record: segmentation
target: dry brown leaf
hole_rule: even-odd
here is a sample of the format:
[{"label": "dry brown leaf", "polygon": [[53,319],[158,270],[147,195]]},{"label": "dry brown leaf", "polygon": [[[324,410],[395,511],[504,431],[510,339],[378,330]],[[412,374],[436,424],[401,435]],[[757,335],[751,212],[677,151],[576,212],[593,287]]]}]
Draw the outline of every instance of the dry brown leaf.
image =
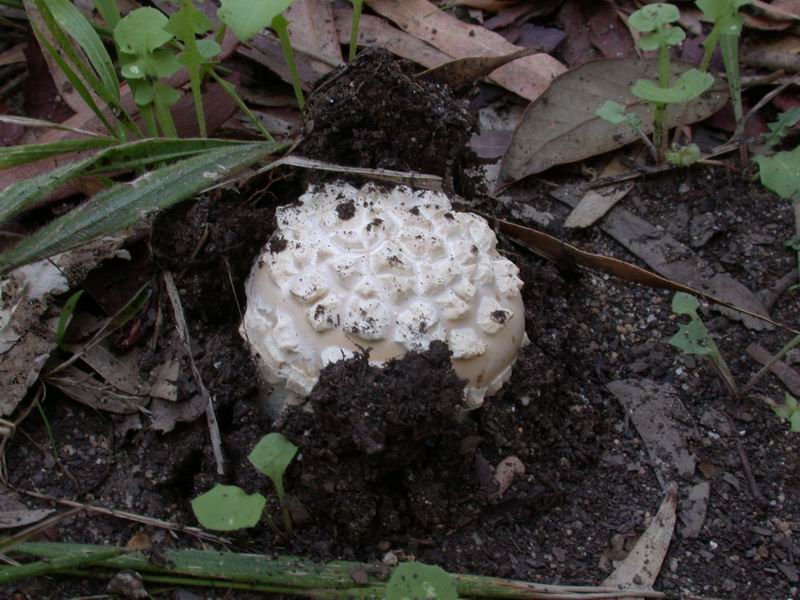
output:
[{"label": "dry brown leaf", "polygon": [[[361,18],[359,30],[358,46],[375,46],[384,48],[393,54],[412,61],[428,68],[436,67],[451,60],[450,56],[407,33],[394,27],[381,18],[364,14]],[[344,9],[336,9],[333,14],[340,44],[349,44],[351,32],[352,11]]]},{"label": "dry brown leaf", "polygon": [[[400,28],[444,52],[453,58],[464,58],[478,56],[503,56],[521,49],[511,44],[498,34],[483,27],[465,23],[442,11],[427,0],[407,0],[401,3],[394,0],[367,0],[367,4],[378,13],[396,23]],[[489,79],[529,100],[536,100],[547,88],[554,77],[564,72],[565,66],[547,54],[536,54],[515,61],[495,71]]]},{"label": "dry brown leaf", "polygon": [[536,49],[524,48],[508,55],[497,57],[471,57],[453,60],[434,68],[418,73],[417,77],[445,83],[451,88],[456,90],[490,74],[497,69],[510,62],[535,53]]},{"label": "dry brown leaf", "polygon": [[786,387],[788,391],[796,397],[800,397],[800,373],[783,361],[777,361],[772,364],[772,355],[763,347],[757,343],[751,343],[746,350],[747,354],[761,365],[771,364],[770,371],[777,376]]},{"label": "dry brown leaf", "polygon": [[706,517],[710,493],[710,482],[703,481],[691,487],[686,498],[682,503],[679,517],[683,525],[681,532],[682,537],[687,538],[694,538],[698,537],[702,530]]},{"label": "dry brown leaf", "polygon": [[336,66],[342,63],[343,59],[333,19],[332,3],[327,0],[295,0],[285,14],[289,24],[289,33],[293,48],[297,51],[305,53],[310,57],[309,64],[320,76],[329,72]]},{"label": "dry brown leaf", "polygon": [[[656,62],[649,59],[626,58],[622,59],[602,59],[584,63],[557,78],[549,89],[540,99],[529,106],[502,161],[500,185],[507,185],[524,177],[541,172],[555,165],[577,161],[621,147],[639,138],[630,127],[611,124],[596,116],[595,111],[608,99],[627,106],[627,111],[638,115],[646,132],[652,131],[652,109],[648,103],[633,96],[629,90],[635,81],[642,78],[651,79],[656,76]],[[685,124],[702,120],[719,110],[727,100],[727,86],[705,94],[687,105],[673,105],[667,111],[666,120],[668,127],[674,127],[679,118]],[[679,63],[675,65],[676,71],[684,70],[690,66]]]},{"label": "dry brown leaf", "polygon": [[473,8],[494,12],[504,9],[519,3],[522,0],[454,0],[448,4],[466,6]]},{"label": "dry brown leaf", "polygon": [[20,43],[0,53],[0,66],[5,66],[13,64],[26,63],[25,51],[26,43]]},{"label": "dry brown leaf", "polygon": [[[743,286],[725,274],[717,274],[711,287],[701,279],[700,284],[704,289],[708,287],[719,293],[716,296],[618,259],[583,251],[541,231],[506,221],[494,219],[498,224],[501,232],[529,246],[540,255],[566,265],[577,265],[606,272],[625,281],[659,289],[686,292],[730,310],[731,316],[745,321],[749,327],[763,329],[778,326],[795,333],[800,332],[775,322],[766,316],[766,311],[761,307],[762,313],[753,312],[752,305],[761,306],[755,296],[745,288],[747,294],[738,289]],[[641,245],[645,246],[660,238],[651,226],[638,229],[625,222],[630,213],[624,214],[621,222],[611,218],[621,212],[618,207],[602,222],[603,229],[632,252],[647,262],[663,267],[670,264],[662,254],[663,250],[657,250],[658,261],[647,253],[643,259]],[[574,208],[578,201],[570,196],[574,193],[568,191],[569,199],[555,196]],[[749,303],[746,308],[731,302],[725,298],[743,299]],[[675,257],[685,255],[686,248],[681,246],[673,249]],[[608,227],[609,221],[613,224]]]},{"label": "dry brown leaf", "polygon": [[651,590],[660,570],[669,548],[676,522],[677,490],[677,485],[673,483],[666,487],[665,497],[655,517],[629,554],[603,583],[604,586],[613,586],[622,589],[636,589]]}]

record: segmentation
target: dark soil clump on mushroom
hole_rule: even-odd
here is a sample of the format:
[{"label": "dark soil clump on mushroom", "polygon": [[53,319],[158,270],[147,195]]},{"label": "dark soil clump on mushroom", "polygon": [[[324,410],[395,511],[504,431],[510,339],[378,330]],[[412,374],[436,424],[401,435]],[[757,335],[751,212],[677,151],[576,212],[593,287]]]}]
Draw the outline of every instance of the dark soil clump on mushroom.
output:
[{"label": "dark soil clump on mushroom", "polygon": [[308,98],[304,112],[305,138],[297,152],[302,155],[342,165],[419,172],[443,176],[451,174],[468,153],[467,142],[475,125],[475,119],[468,109],[467,103],[455,98],[446,85],[413,77],[412,63],[399,62],[384,49],[371,49],[360,53],[354,62],[333,72],[321,80]]}]

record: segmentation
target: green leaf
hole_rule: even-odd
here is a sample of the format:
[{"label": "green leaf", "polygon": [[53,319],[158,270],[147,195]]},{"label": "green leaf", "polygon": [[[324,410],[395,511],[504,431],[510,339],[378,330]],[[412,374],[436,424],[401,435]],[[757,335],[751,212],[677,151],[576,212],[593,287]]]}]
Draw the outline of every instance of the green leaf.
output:
[{"label": "green leaf", "polygon": [[274,18],[282,14],[292,4],[293,0],[222,0],[218,15],[221,20],[231,29],[240,41],[245,42],[249,40],[266,27],[271,26]]},{"label": "green leaf", "polygon": [[612,124],[618,125],[626,122],[626,118],[625,107],[621,104],[612,100],[607,100],[594,112],[597,116]]},{"label": "green leaf", "polygon": [[654,81],[641,79],[636,81],[631,90],[634,95],[650,102],[662,104],[671,104],[688,102],[698,97],[712,86],[714,79],[712,75],[695,69],[689,69],[680,75],[677,81],[670,88],[662,88]]},{"label": "green leaf", "polygon": [[758,156],[753,159],[759,165],[760,180],[763,185],[780,196],[784,198],[800,202],[800,146],[790,151],[780,152],[771,157],[763,156]]},{"label": "green leaf", "polygon": [[225,140],[193,139],[173,140],[169,139],[147,139],[103,149],[93,156],[66,164],[41,175],[15,183],[0,192],[0,224],[23,211],[34,207],[51,193],[70,180],[87,173],[115,172],[144,167],[150,164],[185,158],[215,149],[229,147],[244,143]]},{"label": "green leaf", "polygon": [[688,324],[680,325],[679,330],[669,341],[670,344],[687,354],[706,356],[714,356],[717,352],[716,347],[711,339],[708,331],[703,323],[698,319],[693,319]]},{"label": "green leaf", "polygon": [[259,493],[249,495],[239,487],[217,484],[214,488],[192,500],[191,505],[198,522],[206,529],[221,531],[233,531],[253,527],[259,522],[267,500]]},{"label": "green leaf", "polygon": [[94,3],[99,13],[110,29],[113,30],[120,20],[120,12],[116,0],[94,0]]},{"label": "green leaf", "polygon": [[672,301],[672,310],[675,315],[685,315],[697,318],[697,311],[699,307],[699,303],[693,295],[682,292],[676,292]]},{"label": "green leaf", "polygon": [[800,252],[800,234],[788,240],[784,244],[784,246],[795,251]]},{"label": "green leaf", "polygon": [[284,144],[263,142],[213,150],[175,164],[148,173],[129,183],[121,183],[97,195],[91,200],[21,240],[16,246],[0,255],[0,274],[17,267],[68,250],[99,237],[117,232],[130,226],[157,210],[176,204],[213,185],[217,180],[228,176],[233,170],[249,165],[278,150],[284,148]]},{"label": "green leaf", "polygon": [[678,166],[687,167],[697,163],[701,158],[701,152],[697,144],[692,143],[684,146],[673,145],[670,151],[666,152],[666,161],[671,164]]},{"label": "green leaf", "polygon": [[784,404],[778,404],[770,400],[769,403],[776,415],[783,420],[789,422],[790,426],[790,431],[795,432],[800,432],[800,408],[796,399],[788,393],[785,393]]},{"label": "green leaf", "polygon": [[791,129],[800,121],[800,107],[795,107],[779,114],[777,120],[768,124],[770,132],[765,141],[768,146],[774,146],[783,138],[790,133]]},{"label": "green leaf", "polygon": [[248,456],[249,461],[262,473],[271,479],[278,492],[279,499],[283,504],[284,497],[283,474],[296,455],[298,448],[290,441],[280,433],[270,433],[262,438]]},{"label": "green leaf", "polygon": [[109,97],[113,98],[115,102],[119,104],[119,83],[113,63],[103,43],[91,24],[77,8],[68,0],[47,0],[47,5],[51,13],[63,30],[73,37],[84,52],[101,81]]},{"label": "green leaf", "polygon": [[675,46],[681,44],[685,38],[685,33],[680,27],[668,26],[657,30],[650,33],[640,36],[639,44],[642,50],[649,51],[657,50],[662,44],[668,46]]},{"label": "green leaf", "polygon": [[85,290],[79,290],[70,297],[65,304],[58,319],[56,334],[56,344],[65,351],[67,351],[63,344],[63,340],[65,332],[74,312],[78,302],[83,294]]},{"label": "green leaf", "polygon": [[643,33],[648,33],[671,23],[678,21],[680,17],[679,9],[675,5],[664,3],[649,4],[631,14],[629,20],[629,25],[636,30]]},{"label": "green leaf", "polygon": [[353,8],[351,26],[351,34],[349,52],[349,61],[353,61],[356,55],[360,24],[363,6],[363,0],[352,0]]},{"label": "green leaf", "polygon": [[113,32],[114,39],[122,52],[140,57],[146,56],[173,39],[173,35],[164,29],[168,22],[167,16],[154,8],[146,7],[136,9],[120,20]]},{"label": "green leaf", "polygon": [[751,4],[751,0],[698,0],[694,3],[704,14],[707,19],[714,23],[728,16],[737,14],[740,7]]},{"label": "green leaf", "polygon": [[46,158],[89,149],[106,147],[118,144],[118,140],[107,137],[94,137],[86,139],[68,139],[45,144],[31,144],[15,146],[0,147],[0,169],[7,168],[40,160]]},{"label": "green leaf", "polygon": [[458,600],[455,578],[439,567],[424,564],[417,562],[405,562],[395,568],[386,587],[385,600]]}]

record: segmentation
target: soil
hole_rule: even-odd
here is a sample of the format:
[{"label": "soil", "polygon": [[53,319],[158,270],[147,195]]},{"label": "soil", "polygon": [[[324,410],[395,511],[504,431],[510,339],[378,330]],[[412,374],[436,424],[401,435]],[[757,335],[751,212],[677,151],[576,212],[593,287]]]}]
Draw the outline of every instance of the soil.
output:
[{"label": "soil", "polygon": [[[221,192],[167,212],[153,226],[151,274],[158,290],[162,269],[174,271],[191,333],[194,359],[216,404],[227,469],[224,482],[262,493],[270,486],[245,458],[260,437],[277,427],[301,446],[301,455],[288,469],[286,486],[298,532],[286,543],[263,525],[238,535],[234,548],[267,553],[280,551],[322,559],[381,560],[388,553],[440,565],[449,570],[557,583],[599,583],[652,520],[663,494],[639,434],[605,384],[626,377],[674,385],[700,434],[692,449],[702,466],[694,476],[678,479],[683,501],[692,485],[707,480],[713,490],[701,532],[691,537],[679,525],[656,587],[671,592],[686,590],[706,596],[763,600],[797,597],[800,550],[792,533],[800,527],[800,457],[797,440],[765,405],[734,406],[732,422],[727,420],[728,396],[708,364],[678,353],[666,342],[677,330],[668,292],[638,287],[599,274],[560,269],[501,236],[500,247],[521,269],[529,345],[522,351],[510,382],[478,411],[455,417],[461,387],[441,343],[376,370],[361,356],[327,367],[311,396],[317,412],[294,411],[276,426],[259,410],[257,371],[237,331],[243,304],[243,281],[274,227],[274,207],[297,198],[301,179],[288,171],[254,194]],[[130,427],[130,421],[59,398],[44,405],[58,445],[58,462],[51,456],[45,423],[33,412],[6,453],[12,486],[193,525],[190,500],[218,481],[204,417],[178,425],[168,433]],[[621,205],[691,246],[707,260],[711,270],[724,269],[753,290],[768,290],[797,266],[782,242],[793,235],[790,206],[741,176],[719,169],[696,167],[641,179]],[[309,105],[314,137],[356,117],[372,119],[345,144],[308,143],[318,159],[440,173],[443,162],[419,161],[394,142],[410,121],[399,108],[425,115],[448,94],[435,89],[431,101],[406,96],[402,107],[373,100],[385,113],[336,109],[329,121],[318,115],[320,98],[349,90],[348,78],[339,72]],[[525,207],[554,216],[548,231],[588,250],[639,263],[596,228],[576,234],[559,228],[569,209],[549,196],[546,185],[533,182],[513,189],[511,205],[484,204],[484,208],[525,224]],[[123,544],[143,532],[155,549],[198,544],[192,538],[98,514],[80,514],[44,532],[51,540]],[[703,317],[740,383],[759,368],[743,351],[753,340],[774,351],[788,340],[781,331],[755,332],[712,311]],[[171,349],[171,307],[161,291],[145,316],[139,343],[149,348],[142,368],[153,368]],[[106,582],[29,580],[0,590],[6,597],[55,598],[103,592]],[[494,480],[494,467],[511,455],[521,459],[526,471],[501,495]],[[448,122],[436,156],[454,159],[472,120],[465,117],[459,130]],[[771,313],[776,320],[797,326],[800,316],[796,293],[777,294]],[[375,91],[404,76],[402,69],[370,71],[359,61],[354,78],[381,81]],[[198,393],[187,362],[183,361],[178,402],[188,402]],[[766,505],[754,499],[737,445],[741,444]],[[769,377],[757,390],[773,399],[783,396],[781,384]],[[249,598],[245,592],[203,592],[202,597]],[[194,598],[189,591],[170,589],[159,598]],[[28,506],[48,506],[21,495]]]}]

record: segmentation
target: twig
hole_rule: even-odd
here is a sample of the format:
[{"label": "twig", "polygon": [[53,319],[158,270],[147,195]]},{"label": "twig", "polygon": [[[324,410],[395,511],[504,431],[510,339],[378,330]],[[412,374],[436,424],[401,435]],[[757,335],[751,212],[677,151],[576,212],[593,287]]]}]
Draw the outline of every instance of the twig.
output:
[{"label": "twig", "polygon": [[737,399],[745,398],[757,383],[769,372],[771,368],[789,352],[796,347],[800,345],[800,335],[797,335],[791,340],[776,354],[756,373],[751,378],[745,386],[740,391],[737,396]]},{"label": "twig", "polygon": [[59,498],[37,492],[20,489],[12,488],[21,493],[34,498],[66,506],[77,508],[91,512],[155,527],[181,533],[187,534],[207,542],[227,545],[231,543],[228,539],[209,533],[199,528],[181,525],[155,518],[119,510],[106,508],[71,500]]},{"label": "twig", "polygon": [[204,384],[199,370],[194,360],[191,344],[191,340],[177,288],[172,274],[167,271],[163,273],[168,296],[172,305],[175,318],[176,329],[187,354],[193,375],[203,398],[206,402],[206,413],[212,446],[217,468],[217,473],[224,476],[224,459],[220,434],[214,408],[214,401]]}]

